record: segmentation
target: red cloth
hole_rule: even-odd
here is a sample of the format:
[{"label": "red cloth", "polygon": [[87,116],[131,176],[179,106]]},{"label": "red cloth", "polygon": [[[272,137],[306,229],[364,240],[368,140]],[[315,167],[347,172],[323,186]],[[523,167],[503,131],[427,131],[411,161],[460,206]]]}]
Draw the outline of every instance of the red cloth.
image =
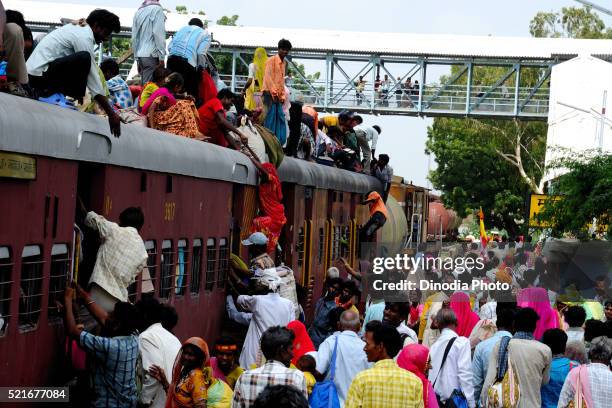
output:
[{"label": "red cloth", "polygon": [[203,70],[201,76],[200,80],[199,93],[199,97],[204,104],[210,100],[216,98],[218,91],[214,81],[210,75],[207,70]]},{"label": "red cloth", "polygon": [[266,171],[269,180],[261,183],[259,187],[259,203],[260,211],[265,215],[253,219],[253,232],[263,232],[268,238],[268,245],[267,249],[268,253],[273,253],[275,249],[283,227],[287,220],[284,213],[284,207],[282,203],[282,193],[281,184],[276,169],[272,163],[263,163],[262,165]]},{"label": "red cloth", "polygon": [[469,337],[473,329],[480,319],[476,313],[471,310],[470,299],[466,293],[462,292],[455,292],[450,299],[450,308],[455,312],[457,319],[457,329],[456,331],[459,336]]},{"label": "red cloth", "polygon": [[224,107],[219,99],[215,97],[207,102],[198,109],[199,117],[199,130],[206,136],[211,137],[211,142],[224,147],[228,147],[229,144],[226,139],[223,132],[219,127],[215,119],[217,112],[222,112],[224,117],[225,115]]},{"label": "red cloth", "polygon": [[305,325],[299,321],[296,320],[289,323],[286,327],[294,333],[295,337],[293,344],[294,352],[294,356],[291,362],[295,365],[297,365],[297,361],[305,354],[311,352],[316,351],[314,347],[313,343],[308,334]]},{"label": "red cloth", "polygon": [[416,375],[421,381],[423,385],[423,390],[424,408],[431,408],[429,403],[430,399],[428,394],[432,388],[430,382],[425,374],[427,367],[427,363],[429,355],[429,349],[423,345],[417,344],[410,344],[402,349],[397,358],[397,362],[398,366]]},{"label": "red cloth", "polygon": [[129,87],[131,95],[134,100],[142,93],[142,86],[134,85],[130,85]]}]

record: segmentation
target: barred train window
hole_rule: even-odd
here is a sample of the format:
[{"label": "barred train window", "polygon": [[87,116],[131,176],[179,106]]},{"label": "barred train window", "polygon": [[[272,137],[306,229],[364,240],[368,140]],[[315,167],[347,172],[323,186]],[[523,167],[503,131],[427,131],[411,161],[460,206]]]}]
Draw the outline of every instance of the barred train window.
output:
[{"label": "barred train window", "polygon": [[325,241],[325,237],[324,228],[320,228],[319,231],[319,235],[318,256],[318,264],[321,265],[323,261],[324,251]]},{"label": "barred train window", "polygon": [[71,258],[68,249],[68,245],[64,244],[56,244],[52,246],[51,261],[51,265],[49,285],[48,312],[48,318],[56,320],[62,317],[61,311],[57,306],[57,302],[63,303],[63,294],[68,281],[70,278],[70,272]]},{"label": "barred train window", "polygon": [[219,243],[219,253],[218,272],[217,287],[223,288],[225,283],[226,278],[229,267],[229,246],[227,238],[220,238]]},{"label": "barred train window", "polygon": [[207,241],[207,250],[206,269],[206,273],[205,290],[210,291],[212,290],[215,282],[215,278],[216,252],[216,243],[214,238],[209,238]]},{"label": "barred train window", "polygon": [[182,239],[178,241],[177,263],[176,267],[175,290],[175,295],[184,295],[186,287],[186,274],[185,269],[186,269],[188,253],[187,241],[186,239]]},{"label": "barred train window", "polygon": [[3,245],[0,249],[0,335],[5,335],[11,315],[10,311],[12,280],[12,272],[13,266],[10,248]]},{"label": "barred train window", "polygon": [[191,269],[191,273],[190,292],[194,294],[198,294],[200,289],[201,275],[202,253],[202,239],[194,239],[193,244],[192,262]]},{"label": "barred train window", "polygon": [[343,258],[347,258],[349,256],[350,250],[350,226],[346,226],[342,228],[343,232],[341,242],[341,249],[340,253]]},{"label": "barred train window", "polygon": [[160,267],[161,272],[160,281],[160,292],[159,294],[160,298],[167,298],[169,297],[172,285],[174,262],[174,257],[172,241],[170,240],[164,240],[162,243],[162,247]]},{"label": "barred train window", "polygon": [[156,241],[152,240],[146,240],[145,243],[145,248],[147,252],[148,256],[147,263],[147,267],[150,279],[142,279],[142,292],[145,293],[150,292],[154,293],[155,289],[155,285],[157,274],[157,265],[156,260],[157,254]]},{"label": "barred train window", "polygon": [[43,260],[41,247],[37,245],[25,246],[22,252],[22,262],[20,288],[19,317],[19,325],[22,330],[28,330],[34,328],[38,322],[41,309],[43,271]]},{"label": "barred train window", "polygon": [[304,229],[305,228],[301,227],[298,232],[298,238],[296,248],[297,254],[298,268],[303,268],[304,259],[305,251],[305,238]]}]

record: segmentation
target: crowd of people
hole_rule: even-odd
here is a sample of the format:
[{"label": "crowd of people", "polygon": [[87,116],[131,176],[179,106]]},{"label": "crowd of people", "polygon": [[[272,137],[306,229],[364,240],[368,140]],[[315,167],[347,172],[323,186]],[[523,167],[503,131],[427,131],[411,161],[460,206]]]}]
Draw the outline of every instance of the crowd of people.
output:
[{"label": "crowd of people", "polygon": [[[0,76],[0,91],[31,98],[63,107],[107,116],[112,134],[120,136],[122,123],[139,125],[239,150],[255,160],[265,163],[271,156],[286,155],[348,170],[376,175],[383,172],[382,181],[387,183],[393,173],[384,154],[376,161],[375,152],[381,127],[367,125],[359,115],[346,111],[336,115],[321,117],[313,107],[291,99],[287,83],[292,81],[286,58],[292,50],[292,43],[285,39],[279,40],[277,54],[270,56],[264,48],[255,49],[247,81],[240,94],[235,94],[221,81],[214,60],[208,52],[213,40],[203,21],[195,17],[174,34],[166,47],[165,12],[158,0],[145,0],[133,18],[131,44],[139,75],[127,81],[120,75],[120,61],[105,56],[99,66],[96,61],[96,46],[108,40],[112,33],[118,33],[122,27],[119,17],[107,10],[96,9],[85,19],[70,21],[50,32],[39,35],[34,40],[22,14],[13,10],[2,10],[0,61],[5,59],[6,74]],[[379,172],[375,171],[373,164],[381,163]]]}]

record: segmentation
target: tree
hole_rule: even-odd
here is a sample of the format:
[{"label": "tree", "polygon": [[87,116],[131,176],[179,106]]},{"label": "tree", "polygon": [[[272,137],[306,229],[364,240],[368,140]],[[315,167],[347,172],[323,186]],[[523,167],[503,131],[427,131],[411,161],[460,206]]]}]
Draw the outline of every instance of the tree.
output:
[{"label": "tree", "polygon": [[588,7],[579,8],[575,7],[565,7],[559,12],[540,12],[530,21],[530,32],[533,37],[575,38],[602,39],[608,39],[612,38],[612,29],[606,27],[602,19]]},{"label": "tree", "polygon": [[177,5],[176,8],[175,8],[178,14],[182,14],[184,15],[188,14],[187,7],[183,5]]},{"label": "tree", "polygon": [[[215,63],[220,74],[231,74],[232,70],[233,57],[231,53],[215,53]],[[236,15],[230,16],[232,17],[224,16],[217,20],[216,24],[226,26],[237,26],[237,22],[240,16]],[[248,75],[248,68],[241,62],[237,60],[236,67],[236,75],[244,76]],[[245,57],[247,62],[252,59],[252,54]]]},{"label": "tree", "polygon": [[581,155],[574,155],[560,159],[554,164],[555,168],[568,169],[567,173],[556,179],[552,187],[553,194],[560,196],[558,200],[551,199],[546,202],[543,209],[538,216],[538,220],[550,225],[552,237],[560,237],[568,233],[580,239],[588,239],[591,235],[589,230],[593,227],[593,220],[595,219],[599,228],[606,227],[608,229],[600,232],[607,235],[608,239],[612,239],[612,154],[593,154],[588,152]]},{"label": "tree", "polygon": [[237,20],[239,19],[239,15],[234,15],[230,17],[228,16],[222,16],[216,23],[217,25],[232,26],[237,26]]}]

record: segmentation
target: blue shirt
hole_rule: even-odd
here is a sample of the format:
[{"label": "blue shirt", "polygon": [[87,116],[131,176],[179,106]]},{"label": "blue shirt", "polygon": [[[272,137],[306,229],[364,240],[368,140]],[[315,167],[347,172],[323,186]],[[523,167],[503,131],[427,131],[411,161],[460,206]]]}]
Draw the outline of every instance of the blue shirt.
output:
[{"label": "blue shirt", "polygon": [[541,390],[542,408],[557,408],[561,391],[566,378],[572,368],[576,367],[580,364],[565,357],[554,357],[551,363],[550,376],[548,384],[542,385]]},{"label": "blue shirt", "polygon": [[134,51],[134,56],[138,58],[143,57],[154,57],[162,60],[166,54],[166,39],[165,22],[166,18],[163,9],[161,5],[150,5],[148,6],[139,8],[134,16],[132,28],[132,48]]},{"label": "blue shirt", "polygon": [[360,333],[362,336],[365,332],[365,326],[371,321],[377,320],[382,321],[384,317],[385,304],[385,300],[378,300],[373,302],[367,307],[364,318]]},{"label": "blue shirt", "polygon": [[313,322],[308,332],[315,347],[317,350],[322,342],[336,330],[332,328],[329,323],[329,313],[337,307],[334,299],[326,301],[325,298],[320,298],[317,302],[315,308],[315,314]]},{"label": "blue shirt", "polygon": [[134,104],[131,93],[129,87],[125,81],[118,75],[108,80],[107,79],[107,84],[112,102],[114,104],[118,106],[122,109],[132,108]]},{"label": "blue shirt", "polygon": [[197,26],[186,26],[179,30],[173,37],[168,49],[169,55],[181,57],[186,59],[190,65],[196,68],[199,66],[205,66],[205,56],[211,44],[211,37],[207,30],[205,30]]},{"label": "blue shirt", "polygon": [[94,391],[93,406],[101,408],[106,407],[113,408],[136,407],[137,401],[137,392],[135,376],[137,360],[139,352],[138,339],[135,335],[109,338],[93,335],[83,330],[80,336],[80,345],[94,361],[93,383]]},{"label": "blue shirt", "polygon": [[491,353],[496,344],[505,336],[512,337],[511,333],[507,331],[498,331],[494,336],[481,342],[476,346],[472,363],[473,376],[474,396],[475,401],[479,402],[485,378],[487,374],[487,370]]}]

